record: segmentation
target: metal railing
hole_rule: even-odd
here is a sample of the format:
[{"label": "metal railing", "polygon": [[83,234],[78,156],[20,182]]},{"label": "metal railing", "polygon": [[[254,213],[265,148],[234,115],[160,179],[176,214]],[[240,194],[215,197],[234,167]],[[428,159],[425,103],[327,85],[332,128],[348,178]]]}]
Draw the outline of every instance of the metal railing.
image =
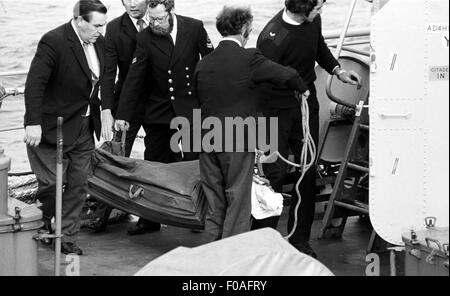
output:
[{"label": "metal railing", "polygon": [[[3,101],[8,97],[12,96],[16,96],[24,94],[24,87],[8,88],[5,89],[0,83],[0,95],[1,93],[0,100],[0,108],[1,108]],[[0,77],[10,77],[21,76],[25,76],[29,73],[26,71],[12,71],[8,72],[0,72]],[[18,129],[8,129],[6,130],[0,130],[0,132],[16,130]],[[5,93],[2,92],[5,91]]]},{"label": "metal railing", "polygon": [[[24,89],[23,87],[21,88],[6,88],[5,90],[6,92],[0,98],[0,109],[1,107],[3,102],[7,97],[20,95],[23,94],[24,94]],[[13,128],[10,128],[0,129],[0,133],[5,132],[9,132],[14,131],[21,130],[24,128],[22,127],[17,127]],[[0,88],[2,87],[0,84]]]},{"label": "metal railing", "polygon": [[[5,89],[6,91],[5,95],[1,98],[0,97],[0,101],[5,99],[7,97],[11,96],[15,96],[19,95],[24,94],[24,87],[19,87],[17,88],[7,88]],[[0,86],[1,88],[1,84]]]},{"label": "metal railing", "polygon": [[[343,50],[367,57],[370,57],[370,52],[351,47],[357,45],[370,44],[370,39],[366,39],[370,36],[370,27],[355,29],[349,29],[350,22],[356,5],[357,0],[353,0],[350,6],[350,9],[344,25],[344,30],[335,30],[324,32],[323,36],[326,41],[331,41],[336,39],[340,39],[337,42],[327,45],[331,48],[335,48],[334,56],[338,59],[340,56]],[[357,107],[352,104],[350,104],[341,99],[336,97],[332,94],[331,87],[333,79],[331,74],[327,82],[327,94],[331,100],[337,103],[337,104],[352,108]],[[0,98],[0,108],[4,99],[8,97],[20,95],[24,93],[24,87],[20,88],[7,88],[4,96]],[[0,72],[0,77],[9,77],[26,76],[29,72],[24,70],[20,70],[18,71]],[[17,128],[1,129],[0,132],[5,132],[23,129],[23,127]],[[349,38],[353,38],[353,40],[346,40]],[[364,39],[354,39],[364,37]],[[371,1],[365,0],[368,2],[373,2]]]},{"label": "metal railing", "polygon": [[22,76],[26,76],[28,73],[28,71],[24,71],[24,70],[22,71],[16,71],[4,72],[0,72],[0,77],[5,77]]},{"label": "metal railing", "polygon": [[[339,41],[335,45],[336,49],[333,56],[337,59],[341,56],[342,50],[350,51],[351,52],[369,57],[371,53],[360,50],[348,47],[346,43],[346,38],[351,37],[365,37],[370,36],[370,28],[367,28],[355,30],[349,30],[350,23],[358,0],[352,0],[344,26],[342,31],[338,32],[338,31],[327,34],[328,39],[334,37],[334,39],[339,37]],[[335,96],[332,92],[332,83],[335,75],[330,75],[327,81],[326,90],[327,95],[330,100],[338,104],[355,110],[357,108],[356,104],[350,103],[342,99]]]},{"label": "metal railing", "polygon": [[[349,30],[349,21],[345,23],[345,34],[344,38],[365,37],[370,36],[370,27],[368,27],[360,29],[355,29]],[[333,39],[337,39],[342,37],[342,31],[340,30],[335,30],[331,31],[328,31],[323,34],[324,39],[327,40]],[[351,13],[352,15],[353,13],[353,9]],[[349,20],[348,18],[346,19]]]}]

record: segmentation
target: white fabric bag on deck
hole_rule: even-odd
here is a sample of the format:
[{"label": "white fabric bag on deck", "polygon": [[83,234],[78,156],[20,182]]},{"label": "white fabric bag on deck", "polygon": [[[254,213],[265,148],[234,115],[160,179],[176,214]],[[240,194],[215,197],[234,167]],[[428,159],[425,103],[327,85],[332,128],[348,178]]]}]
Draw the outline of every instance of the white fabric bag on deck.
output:
[{"label": "white fabric bag on deck", "polygon": [[283,209],[283,202],[284,200],[282,194],[275,192],[270,186],[267,181],[256,175],[254,175],[253,180],[251,197],[252,203],[252,215],[255,219],[260,220],[265,219],[270,217],[281,216]]},{"label": "white fabric bag on deck", "polygon": [[180,247],[154,260],[137,273],[136,276],[333,276],[332,272],[319,261],[300,252],[283,239],[280,233],[272,229],[267,228],[236,236],[192,249]]}]

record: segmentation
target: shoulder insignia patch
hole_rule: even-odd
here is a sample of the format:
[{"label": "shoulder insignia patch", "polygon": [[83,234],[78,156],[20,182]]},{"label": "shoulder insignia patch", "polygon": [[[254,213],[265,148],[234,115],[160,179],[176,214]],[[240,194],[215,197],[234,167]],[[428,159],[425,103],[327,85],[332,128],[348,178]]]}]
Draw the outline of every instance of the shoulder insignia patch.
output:
[{"label": "shoulder insignia patch", "polygon": [[263,33],[262,41],[263,40],[270,40],[277,46],[279,46],[286,37],[288,35],[288,31],[286,29],[279,25],[275,23],[272,23],[268,25]]}]

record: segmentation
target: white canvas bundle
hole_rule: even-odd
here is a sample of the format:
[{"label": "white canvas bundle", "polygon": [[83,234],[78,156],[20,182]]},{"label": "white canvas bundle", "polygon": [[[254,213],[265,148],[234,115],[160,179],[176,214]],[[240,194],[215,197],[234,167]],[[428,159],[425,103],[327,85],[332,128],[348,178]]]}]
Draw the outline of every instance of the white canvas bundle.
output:
[{"label": "white canvas bundle", "polygon": [[254,176],[253,180],[252,189],[252,213],[253,217],[259,220],[281,215],[283,210],[283,198],[282,194],[277,193],[263,180],[259,176]]}]

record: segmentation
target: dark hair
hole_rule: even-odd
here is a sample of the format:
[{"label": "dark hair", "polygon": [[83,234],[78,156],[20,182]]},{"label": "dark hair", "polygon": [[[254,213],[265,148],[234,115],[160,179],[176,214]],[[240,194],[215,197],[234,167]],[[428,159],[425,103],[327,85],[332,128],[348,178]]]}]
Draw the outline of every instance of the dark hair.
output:
[{"label": "dark hair", "polygon": [[92,18],[92,12],[98,12],[102,14],[106,14],[107,13],[107,9],[104,5],[100,0],[79,0],[75,5],[73,11],[74,18],[81,16],[85,21],[90,22]]},{"label": "dark hair", "polygon": [[159,5],[162,4],[164,5],[167,12],[169,12],[175,7],[174,0],[150,0],[149,2],[149,6],[152,8],[154,8]]},{"label": "dark hair", "polygon": [[224,37],[241,34],[244,26],[250,24],[253,20],[253,16],[251,12],[250,8],[241,8],[231,7],[225,6],[217,17],[216,27],[220,34]]},{"label": "dark hair", "polygon": [[[308,17],[312,10],[317,6],[318,2],[318,0],[286,0],[285,3],[286,9],[291,12],[295,14],[300,14],[305,16]],[[323,0],[324,4],[327,0]]]}]

